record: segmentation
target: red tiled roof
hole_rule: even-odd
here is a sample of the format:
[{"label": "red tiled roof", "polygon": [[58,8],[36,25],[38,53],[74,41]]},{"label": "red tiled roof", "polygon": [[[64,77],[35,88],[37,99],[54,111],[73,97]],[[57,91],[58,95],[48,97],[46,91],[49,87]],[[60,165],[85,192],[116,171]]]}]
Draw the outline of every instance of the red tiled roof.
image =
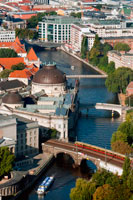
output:
[{"label": "red tiled roof", "polygon": [[28,60],[31,61],[37,61],[38,59],[38,57],[36,55],[34,50],[32,49],[34,48],[31,48],[27,56]]},{"label": "red tiled roof", "polygon": [[30,9],[31,11],[30,6],[24,5],[20,6],[19,7],[19,8],[25,11],[30,11]]},{"label": "red tiled roof", "polygon": [[[36,68],[33,64],[33,67],[30,69],[24,68],[26,69],[20,70],[16,70],[10,73],[9,77],[12,78],[28,78],[29,79],[32,75],[36,75],[34,74],[40,69]],[[29,67],[28,65],[27,67]]]},{"label": "red tiled roof", "polygon": [[24,45],[20,43],[20,41],[18,37],[17,36],[14,42],[0,42],[0,48],[10,48],[15,50],[17,54],[18,53],[26,53]]},{"label": "red tiled roof", "polygon": [[25,65],[24,58],[22,57],[16,57],[12,58],[0,58],[0,65],[4,67],[6,69],[11,69],[12,64],[13,65],[16,65],[20,63],[24,63]]},{"label": "red tiled roof", "polygon": [[133,81],[131,81],[127,87],[127,89],[133,89]]},{"label": "red tiled roof", "polygon": [[22,14],[24,13],[18,14],[17,13],[13,15],[14,18],[18,18],[26,20],[26,19],[30,19],[32,16],[36,16],[37,14],[36,13],[30,14]]}]

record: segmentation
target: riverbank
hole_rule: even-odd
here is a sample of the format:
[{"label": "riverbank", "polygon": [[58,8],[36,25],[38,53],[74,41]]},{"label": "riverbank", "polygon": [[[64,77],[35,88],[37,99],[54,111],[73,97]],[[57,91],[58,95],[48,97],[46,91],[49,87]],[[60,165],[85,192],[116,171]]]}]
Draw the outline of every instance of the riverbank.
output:
[{"label": "riverbank", "polygon": [[37,180],[45,170],[47,170],[49,166],[54,160],[54,156],[53,155],[46,153],[42,153],[44,154],[39,154],[33,158],[34,160],[34,161],[33,165],[28,165],[22,168],[21,167],[21,171],[13,171],[13,175],[11,179],[5,183],[0,185],[0,192],[1,196],[6,197],[10,196],[11,197],[10,199],[12,200],[16,200],[21,198],[21,194],[22,196],[27,190],[28,189],[34,185]]},{"label": "riverbank", "polygon": [[29,182],[24,188],[15,195],[12,200],[16,200],[21,198],[19,197],[24,194],[25,191],[27,191],[27,189],[31,188],[35,183],[44,171],[48,169],[49,165],[52,164],[53,160],[54,160],[54,156],[50,154],[46,153],[42,153],[44,154],[40,154],[35,157],[35,159],[37,162],[38,166],[34,167],[33,168],[28,170],[30,175]]},{"label": "riverbank", "polygon": [[60,46],[62,47],[60,49],[66,53],[72,56],[82,62],[87,65],[91,68],[96,71],[102,75],[104,75],[108,76],[105,72],[101,70],[97,67],[93,66],[92,64],[88,63],[89,62],[85,60],[78,56],[79,55],[74,54],[66,49],[64,46]]}]

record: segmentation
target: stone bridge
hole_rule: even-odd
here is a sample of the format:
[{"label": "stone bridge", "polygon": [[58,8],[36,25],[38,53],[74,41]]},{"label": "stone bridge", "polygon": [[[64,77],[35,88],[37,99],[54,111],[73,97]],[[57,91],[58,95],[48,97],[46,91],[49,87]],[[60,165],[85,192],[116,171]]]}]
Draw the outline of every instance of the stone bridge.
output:
[{"label": "stone bridge", "polygon": [[108,110],[112,111],[113,114],[114,112],[114,111],[118,113],[119,113],[120,117],[122,115],[123,111],[127,110],[125,109],[127,108],[120,105],[114,104],[101,103],[97,103],[95,104],[79,104],[79,110],[81,110],[93,108],[97,109]]},{"label": "stone bridge", "polygon": [[29,42],[29,44],[41,47],[49,49],[55,49],[61,47],[62,44],[61,43],[57,43],[47,42],[40,41],[34,40],[36,41],[27,41],[28,44]]},{"label": "stone bridge", "polygon": [[[84,149],[80,147],[77,147],[74,143],[70,143],[56,140],[48,140],[47,142],[43,143],[42,148],[43,148],[43,152],[46,152],[52,154],[56,157],[60,154],[66,154],[70,156],[73,160],[75,166],[77,166],[81,164],[82,160],[89,160],[93,162],[96,166],[99,170],[99,168],[103,168],[117,174],[121,175],[122,173],[122,168],[125,156],[119,154],[112,151],[108,150],[98,147],[91,145],[89,145],[91,148],[92,149]],[[97,149],[97,151],[94,150],[96,147]],[[118,157],[122,156],[122,159]]]}]

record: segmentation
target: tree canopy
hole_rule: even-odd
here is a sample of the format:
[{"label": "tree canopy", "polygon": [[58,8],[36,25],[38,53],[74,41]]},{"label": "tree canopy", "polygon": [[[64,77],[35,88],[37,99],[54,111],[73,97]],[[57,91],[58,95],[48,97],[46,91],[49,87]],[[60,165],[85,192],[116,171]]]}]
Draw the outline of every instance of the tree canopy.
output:
[{"label": "tree canopy", "polygon": [[28,20],[28,25],[27,23],[28,28],[36,28],[38,23],[38,22],[42,21],[42,20],[44,16],[56,15],[58,14],[54,11],[49,12],[39,13],[38,12],[37,16],[33,16],[29,19]]},{"label": "tree canopy", "polygon": [[81,18],[81,12],[76,13],[74,12],[73,12],[69,15],[74,17],[77,18]]},{"label": "tree canopy", "polygon": [[8,147],[0,147],[0,178],[1,178],[5,175],[9,173],[12,169],[13,164],[15,157],[9,150]]},{"label": "tree canopy", "polygon": [[114,93],[122,93],[120,92],[124,93],[126,92],[126,88],[131,81],[133,81],[133,70],[132,70],[128,68],[123,67],[119,68],[113,72],[114,73],[109,74],[108,78],[106,80],[105,84],[108,90]]},{"label": "tree canopy", "polygon": [[0,58],[6,58],[13,57],[17,57],[17,53],[12,49],[4,48],[0,48]]},{"label": "tree canopy", "polygon": [[20,63],[16,65],[12,65],[11,69],[14,71],[15,70],[23,70],[25,67],[24,63]]},{"label": "tree canopy", "polygon": [[16,35],[17,36],[21,39],[37,39],[38,38],[38,34],[37,31],[33,30],[26,29],[28,28],[22,29],[17,28],[15,29]]},{"label": "tree canopy", "polygon": [[84,36],[82,40],[81,49],[81,56],[83,59],[87,57],[86,56],[88,48],[88,41],[87,37]]},{"label": "tree canopy", "polygon": [[126,51],[126,52],[130,51],[131,48],[130,48],[128,44],[124,43],[119,43],[121,42],[117,43],[114,45],[114,50],[121,51]]},{"label": "tree canopy", "polygon": [[70,195],[70,199],[73,200],[90,200],[92,199],[92,195],[96,189],[95,184],[92,184],[91,186],[90,182],[84,179],[78,178],[80,179],[77,179],[76,183],[76,187],[71,189]]},{"label": "tree canopy", "polygon": [[131,168],[130,165],[130,161],[129,157],[125,157],[125,161],[124,162],[123,167],[122,180],[126,183],[128,177],[130,173]]},{"label": "tree canopy", "polygon": [[12,70],[6,69],[4,69],[4,70],[0,72],[0,78],[8,78],[10,73],[11,73]]}]

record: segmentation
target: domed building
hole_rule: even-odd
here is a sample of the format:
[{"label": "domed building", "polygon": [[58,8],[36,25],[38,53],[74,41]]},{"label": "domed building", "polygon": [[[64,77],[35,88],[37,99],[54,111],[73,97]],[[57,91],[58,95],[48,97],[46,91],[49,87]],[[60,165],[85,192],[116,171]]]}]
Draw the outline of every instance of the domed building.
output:
[{"label": "domed building", "polygon": [[17,92],[8,92],[7,94],[3,96],[2,101],[2,105],[6,105],[13,108],[20,107],[24,106],[23,105],[23,100],[21,95]]},{"label": "domed building", "polygon": [[66,75],[58,69],[57,69],[55,64],[51,65],[51,64],[47,65],[46,65],[35,74],[33,78],[32,85],[32,94],[38,93],[39,92],[43,90],[44,91],[46,95],[51,96],[59,96],[61,94],[65,94],[66,92]]}]

